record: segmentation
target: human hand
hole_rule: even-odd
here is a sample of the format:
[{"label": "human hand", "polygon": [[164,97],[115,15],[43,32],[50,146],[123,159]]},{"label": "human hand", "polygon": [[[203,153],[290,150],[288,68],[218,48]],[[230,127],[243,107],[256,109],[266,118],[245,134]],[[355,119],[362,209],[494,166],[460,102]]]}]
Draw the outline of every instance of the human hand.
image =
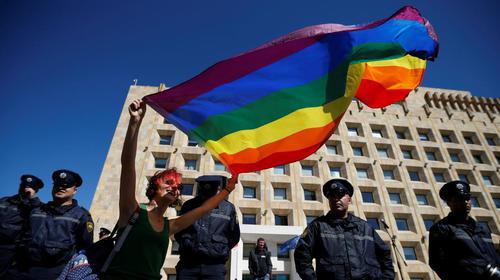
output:
[{"label": "human hand", "polygon": [[128,110],[132,121],[138,122],[142,120],[145,114],[146,110],[146,103],[141,99],[136,99],[129,105]]},{"label": "human hand", "polygon": [[225,188],[228,192],[228,193],[232,192],[235,188],[236,182],[237,184],[238,176],[239,175],[234,175],[229,179],[228,184]]}]

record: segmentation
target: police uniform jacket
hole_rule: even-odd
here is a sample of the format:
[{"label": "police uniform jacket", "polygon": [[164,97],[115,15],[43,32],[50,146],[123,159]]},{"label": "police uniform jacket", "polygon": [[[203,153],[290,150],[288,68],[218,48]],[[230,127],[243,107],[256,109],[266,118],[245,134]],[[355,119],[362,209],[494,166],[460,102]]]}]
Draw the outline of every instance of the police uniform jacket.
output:
[{"label": "police uniform jacket", "polygon": [[[203,264],[225,264],[229,257],[230,249],[238,243],[240,238],[240,230],[234,205],[226,200],[223,200],[219,205],[197,221],[191,226],[180,232],[175,234],[175,238],[179,245],[180,264],[192,265]],[[193,209],[199,207],[204,201],[201,197],[197,196],[183,204],[180,213],[181,215],[188,212]]]},{"label": "police uniform jacket", "polygon": [[483,279],[488,264],[500,266],[500,260],[499,256],[495,250],[490,233],[483,227],[475,222],[475,220],[469,217],[468,221],[464,224],[458,222],[456,217],[452,213],[432,226],[429,235],[429,264],[434,271],[438,274],[441,279]]},{"label": "police uniform jacket", "polygon": [[[297,271],[301,278],[306,280],[313,279],[394,279],[394,271],[391,259],[390,249],[381,239],[373,228],[365,221],[355,216],[349,214],[346,219],[335,219],[330,211],[327,215],[319,217],[309,224],[298,242],[294,255]],[[316,258],[316,273],[312,267],[312,258]]]},{"label": "police uniform jacket", "polygon": [[79,206],[75,199],[71,205],[58,206],[51,202],[43,205],[39,208],[34,209],[31,213],[30,218],[31,225],[30,240],[28,247],[30,260],[31,265],[40,266],[56,266],[67,262],[76,251],[88,248],[93,242],[93,223],[90,213],[85,209]]},{"label": "police uniform jacket", "polygon": [[37,197],[29,199],[30,198],[22,198],[18,195],[13,195],[15,196],[0,198],[0,245],[13,245],[20,239],[22,232],[28,227],[28,218],[31,210],[41,205],[40,201]]}]

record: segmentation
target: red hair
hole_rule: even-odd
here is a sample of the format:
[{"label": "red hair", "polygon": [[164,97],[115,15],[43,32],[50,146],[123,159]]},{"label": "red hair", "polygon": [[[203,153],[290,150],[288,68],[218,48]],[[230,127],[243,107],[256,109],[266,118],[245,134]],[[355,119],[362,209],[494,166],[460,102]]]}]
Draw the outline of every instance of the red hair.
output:
[{"label": "red hair", "polygon": [[174,184],[171,186],[175,189],[180,188],[182,179],[182,174],[178,172],[175,168],[171,168],[166,170],[157,172],[154,176],[150,178],[147,189],[146,190],[146,195],[150,201],[151,200],[152,200],[157,190],[159,185],[168,181],[172,180]]}]

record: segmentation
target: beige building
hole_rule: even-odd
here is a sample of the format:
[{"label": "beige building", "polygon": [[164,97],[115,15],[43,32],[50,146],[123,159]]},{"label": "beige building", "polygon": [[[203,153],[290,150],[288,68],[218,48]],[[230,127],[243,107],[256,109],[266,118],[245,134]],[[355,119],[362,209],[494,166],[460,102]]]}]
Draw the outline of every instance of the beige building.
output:
[{"label": "beige building", "polygon": [[[500,98],[473,97],[470,92],[430,88],[420,88],[409,95],[405,102],[382,109],[371,109],[356,101],[352,103],[337,130],[317,152],[302,161],[254,173],[241,174],[238,186],[230,196],[230,201],[236,205],[242,233],[240,245],[233,249],[228,271],[228,279],[244,279],[248,272],[247,254],[259,235],[266,239],[273,256],[273,275],[280,279],[300,279],[295,272],[292,252],[278,256],[278,245],[302,232],[308,221],[327,212],[329,207],[321,192],[322,183],[333,177],[345,177],[353,183],[355,190],[351,212],[370,222],[389,245],[391,235],[396,235],[396,246],[401,255],[391,250],[397,278],[412,279],[438,279],[428,265],[428,230],[432,223],[448,214],[449,209],[437,193],[444,182],[455,179],[467,180],[472,186],[472,216],[492,230],[494,243],[498,246],[500,239]],[[147,178],[160,169],[175,167],[184,174],[183,200],[190,199],[195,192],[194,179],[203,174],[228,174],[221,163],[216,160],[205,150],[149,107],[140,131],[136,167],[138,171],[138,186],[136,196],[141,201],[146,201],[145,192]],[[165,89],[161,87],[137,86],[130,87],[101,175],[91,207],[91,212],[97,227],[112,228],[118,217],[118,193],[121,150],[128,122],[127,106],[132,100]],[[164,268],[165,279],[175,279],[176,243],[170,246]],[[383,218],[389,226],[389,234],[385,232],[378,221]],[[176,216],[173,208],[167,215]]]}]

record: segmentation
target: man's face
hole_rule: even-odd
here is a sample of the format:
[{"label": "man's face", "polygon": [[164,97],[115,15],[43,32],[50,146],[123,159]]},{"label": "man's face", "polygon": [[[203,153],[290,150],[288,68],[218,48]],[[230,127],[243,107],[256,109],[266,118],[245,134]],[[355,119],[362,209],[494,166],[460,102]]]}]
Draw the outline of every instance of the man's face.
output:
[{"label": "man's face", "polygon": [[257,244],[257,245],[259,249],[263,249],[265,245],[265,241],[263,240],[259,240]]},{"label": "man's face", "polygon": [[28,186],[23,186],[25,187],[21,187],[20,192],[21,197],[26,198],[32,198],[36,196],[36,192],[32,187]]},{"label": "man's face", "polygon": [[470,195],[455,195],[448,200],[447,203],[453,213],[458,214],[467,215],[469,214],[471,210],[471,206]]},{"label": "man's face", "polygon": [[53,198],[56,199],[56,198],[61,200],[72,199],[74,196],[76,192],[76,186],[58,186],[54,185],[52,191]]},{"label": "man's face", "polygon": [[331,210],[335,213],[342,213],[347,211],[350,203],[351,203],[351,198],[349,194],[347,193],[335,193],[329,197],[329,205]]}]

